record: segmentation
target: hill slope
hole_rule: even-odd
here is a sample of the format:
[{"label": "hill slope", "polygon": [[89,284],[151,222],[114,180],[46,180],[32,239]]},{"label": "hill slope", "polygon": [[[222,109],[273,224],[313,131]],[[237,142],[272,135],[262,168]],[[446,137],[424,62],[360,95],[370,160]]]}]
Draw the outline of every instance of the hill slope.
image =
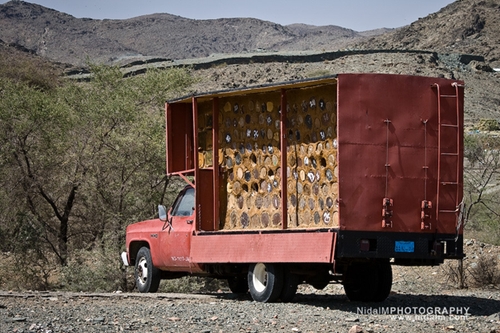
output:
[{"label": "hill slope", "polygon": [[389,33],[371,38],[357,45],[364,48],[420,49],[431,50],[440,52],[474,54],[483,55],[492,67],[500,67],[500,2],[496,0],[458,0],[435,13],[431,14],[424,18],[418,20],[410,25]]},{"label": "hill slope", "polygon": [[[254,19],[226,19],[199,21],[166,14],[157,14],[125,20],[102,20],[80,19],[40,6],[18,1],[12,1],[0,6],[0,39],[5,41],[0,50],[0,58],[13,59],[24,50],[32,60],[35,54],[54,61],[82,65],[88,60],[95,63],[124,64],[153,57],[179,59],[202,57],[214,53],[240,53],[259,49],[287,51],[293,54],[301,50],[334,50],[341,47],[362,48],[366,51],[342,52],[334,59],[322,60],[321,55],[313,62],[305,58],[300,62],[290,62],[288,57],[273,58],[263,54],[268,59],[256,64],[250,51],[244,60],[232,66],[226,57],[211,57],[207,60],[218,59],[218,65],[208,69],[192,71],[202,81],[192,89],[199,91],[215,90],[297,79],[318,75],[352,72],[368,72],[436,76],[460,79],[466,82],[466,117],[468,126],[472,127],[482,118],[500,119],[500,101],[497,94],[500,83],[500,73],[491,69],[500,67],[500,23],[500,3],[496,0],[458,0],[439,11],[402,28],[376,36],[381,31],[360,33],[334,26],[320,27],[297,24],[284,27],[273,23]],[[470,53],[485,57],[486,63],[478,57],[471,61],[459,53]],[[429,50],[433,52],[401,52],[400,49],[415,50]],[[17,50],[4,53],[7,45],[15,45]],[[162,61],[170,67],[174,62]]]},{"label": "hill slope", "polygon": [[0,6],[0,38],[6,42],[20,45],[40,55],[56,61],[82,65],[89,59],[93,62],[108,63],[125,58],[149,56],[178,59],[205,57],[215,53],[237,53],[261,49],[270,50],[333,50],[344,47],[348,44],[366,37],[354,31],[335,26],[320,27],[301,25],[282,26],[271,22],[250,18],[234,18],[210,20],[194,20],[168,14],[156,14],[137,17],[125,20],[104,20],[80,19],[42,6],[21,1],[10,1]]}]

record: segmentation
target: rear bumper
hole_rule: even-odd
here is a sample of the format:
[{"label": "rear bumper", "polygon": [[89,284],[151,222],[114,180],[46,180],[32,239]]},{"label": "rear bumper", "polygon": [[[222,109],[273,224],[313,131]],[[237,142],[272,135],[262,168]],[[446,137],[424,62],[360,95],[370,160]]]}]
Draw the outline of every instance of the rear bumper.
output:
[{"label": "rear bumper", "polygon": [[446,259],[460,259],[464,257],[463,248],[463,235],[461,235],[455,240],[455,234],[431,234],[413,233],[381,232],[345,231],[339,231],[335,255],[336,260],[344,258],[388,258],[395,259],[395,264],[408,265],[430,265],[442,263]]}]

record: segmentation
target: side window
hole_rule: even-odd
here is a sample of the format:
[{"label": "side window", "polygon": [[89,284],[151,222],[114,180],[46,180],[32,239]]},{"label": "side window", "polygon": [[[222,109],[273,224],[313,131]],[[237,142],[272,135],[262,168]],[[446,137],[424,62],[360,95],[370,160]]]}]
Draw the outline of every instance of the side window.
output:
[{"label": "side window", "polygon": [[188,216],[192,215],[193,211],[194,203],[195,199],[194,198],[194,193],[195,193],[193,188],[188,188],[185,192],[183,196],[176,201],[172,211],[172,216]]}]

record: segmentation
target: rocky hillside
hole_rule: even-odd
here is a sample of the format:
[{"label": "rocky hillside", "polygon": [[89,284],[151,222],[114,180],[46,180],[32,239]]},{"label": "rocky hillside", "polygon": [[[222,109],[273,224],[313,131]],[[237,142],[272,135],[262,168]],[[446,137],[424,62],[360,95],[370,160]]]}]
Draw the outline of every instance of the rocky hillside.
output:
[{"label": "rocky hillside", "polygon": [[96,63],[122,63],[146,58],[181,59],[206,57],[215,54],[231,54],[270,51],[332,51],[346,48],[426,50],[448,53],[474,54],[484,56],[491,67],[500,67],[500,3],[496,0],[458,0],[440,10],[405,27],[391,30],[379,29],[373,31],[359,32],[335,26],[314,26],[302,24],[294,24],[286,26],[251,18],[230,18],[210,20],[194,20],[168,14],[155,14],[123,20],[108,20],[80,19],[39,5],[17,0],[0,5],[0,39],[7,44],[16,45],[53,61],[81,65],[89,61]]},{"label": "rocky hillside", "polygon": [[441,10],[398,30],[374,37],[357,45],[364,48],[403,49],[421,49],[452,53],[476,54],[484,56],[491,67],[500,67],[500,2],[496,0],[458,0]]},{"label": "rocky hillside", "polygon": [[194,20],[168,14],[156,14],[137,17],[125,20],[105,20],[81,19],[35,4],[16,0],[0,5],[0,39],[6,43],[19,45],[37,54],[55,61],[81,65],[88,61],[103,63],[112,63],[117,60],[138,58],[145,56],[178,59],[205,57],[215,53],[236,53],[267,50],[333,50],[341,48],[368,35],[381,33],[386,30],[361,33],[335,26],[309,26],[301,24],[286,26],[251,18],[235,18],[208,20]]},{"label": "rocky hillside", "polygon": [[[0,58],[5,64],[29,55],[29,60],[38,55],[43,59],[80,67],[87,62],[124,65],[129,73],[139,73],[150,66],[165,67],[190,65],[200,81],[192,90],[201,91],[224,89],[297,79],[320,75],[350,72],[369,72],[449,77],[466,81],[465,115],[467,127],[472,128],[483,118],[500,120],[500,101],[498,94],[500,75],[494,68],[500,68],[500,3],[496,0],[458,0],[441,10],[400,29],[389,31],[358,32],[334,26],[319,27],[301,24],[285,26],[250,18],[244,19],[192,20],[167,14],[157,14],[124,20],[103,20],[81,19],[37,5],[20,1],[12,1],[0,6]],[[316,53],[314,57],[303,56],[303,50]],[[57,64],[57,71],[67,70],[66,66]],[[345,48],[351,51],[322,53]],[[267,51],[280,51],[279,55]],[[83,72],[79,68],[71,73]],[[462,54],[472,54],[477,56],[471,57]],[[191,59],[208,56],[206,59]]]}]

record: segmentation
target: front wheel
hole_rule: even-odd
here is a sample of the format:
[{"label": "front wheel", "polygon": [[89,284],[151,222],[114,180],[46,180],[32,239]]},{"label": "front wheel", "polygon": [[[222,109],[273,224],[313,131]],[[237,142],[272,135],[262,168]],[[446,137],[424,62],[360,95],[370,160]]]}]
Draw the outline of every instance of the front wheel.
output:
[{"label": "front wheel", "polygon": [[278,300],[283,288],[283,271],[282,266],[276,264],[264,263],[259,263],[255,264],[251,264],[248,273],[248,286],[252,297],[255,301],[262,302],[272,302]]},{"label": "front wheel", "polygon": [[135,279],[138,290],[142,293],[151,293],[157,291],[160,283],[161,277],[160,270],[153,265],[151,257],[150,249],[146,247],[143,247],[138,251],[135,266]]}]

